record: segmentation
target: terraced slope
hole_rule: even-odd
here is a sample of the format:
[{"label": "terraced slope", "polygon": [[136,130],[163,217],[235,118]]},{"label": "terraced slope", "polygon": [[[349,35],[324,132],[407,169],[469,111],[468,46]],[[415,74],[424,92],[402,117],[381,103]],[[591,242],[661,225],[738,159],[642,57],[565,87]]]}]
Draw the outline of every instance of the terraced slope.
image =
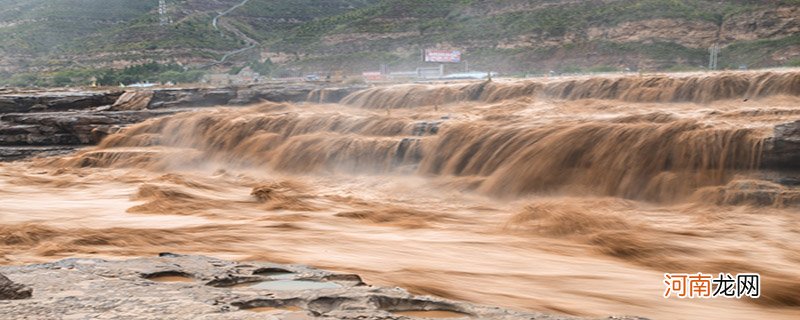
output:
[{"label": "terraced slope", "polygon": [[[577,1],[533,0],[325,0],[252,0],[230,11],[219,20],[219,31],[210,24],[214,17],[242,2],[238,0],[168,0],[169,13],[174,22],[167,26],[159,26],[156,0],[138,1],[108,0],[0,0],[0,72],[7,76],[20,72],[50,72],[67,69],[117,68],[148,61],[196,66],[207,66],[235,50],[251,46],[255,48],[229,57],[223,67],[234,69],[270,58],[284,75],[334,69],[358,73],[387,63],[393,70],[419,66],[419,50],[432,47],[462,49],[472,68],[522,74],[526,73],[631,70],[675,70],[698,69],[706,65],[707,48],[714,43],[721,44],[720,67],[734,69],[800,65],[800,0],[755,1],[749,0],[720,1],[704,0],[599,0]],[[453,66],[451,71],[460,70],[464,66]]]}]

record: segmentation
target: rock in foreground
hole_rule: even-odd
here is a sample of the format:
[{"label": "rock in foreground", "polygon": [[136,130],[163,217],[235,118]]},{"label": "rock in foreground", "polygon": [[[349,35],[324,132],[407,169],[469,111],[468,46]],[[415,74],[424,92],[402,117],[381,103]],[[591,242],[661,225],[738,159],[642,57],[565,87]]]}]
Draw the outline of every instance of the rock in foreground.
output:
[{"label": "rock in foreground", "polygon": [[2,274],[0,274],[0,300],[26,299],[32,297],[32,290],[24,286],[13,282]]},{"label": "rock in foreground", "polygon": [[68,259],[53,263],[18,267],[0,267],[0,272],[10,275],[19,282],[34,288],[33,299],[0,302],[0,313],[7,319],[92,319],[97,318],[120,319],[414,319],[418,317],[466,319],[569,319],[565,317],[519,312],[430,297],[415,296],[402,289],[376,287],[365,284],[357,274],[337,274],[297,265],[280,265],[268,263],[240,263],[199,256],[163,254],[159,257],[119,261],[108,261],[96,259]]}]

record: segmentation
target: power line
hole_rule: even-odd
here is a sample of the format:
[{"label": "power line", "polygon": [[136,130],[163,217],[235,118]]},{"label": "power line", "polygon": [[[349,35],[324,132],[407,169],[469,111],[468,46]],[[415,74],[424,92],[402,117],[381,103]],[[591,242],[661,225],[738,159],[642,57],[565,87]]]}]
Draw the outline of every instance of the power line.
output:
[{"label": "power line", "polygon": [[720,51],[719,45],[715,43],[715,44],[710,47],[709,50],[709,64],[708,69],[711,70],[716,70],[718,66],[718,55]]}]

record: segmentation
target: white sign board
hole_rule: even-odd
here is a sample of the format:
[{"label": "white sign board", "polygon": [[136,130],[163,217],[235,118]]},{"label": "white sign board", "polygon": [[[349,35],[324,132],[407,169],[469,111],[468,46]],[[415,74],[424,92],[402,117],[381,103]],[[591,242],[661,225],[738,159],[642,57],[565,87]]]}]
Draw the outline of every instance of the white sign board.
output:
[{"label": "white sign board", "polygon": [[458,63],[461,62],[461,50],[444,50],[432,49],[428,49],[424,51],[424,62],[454,63]]}]

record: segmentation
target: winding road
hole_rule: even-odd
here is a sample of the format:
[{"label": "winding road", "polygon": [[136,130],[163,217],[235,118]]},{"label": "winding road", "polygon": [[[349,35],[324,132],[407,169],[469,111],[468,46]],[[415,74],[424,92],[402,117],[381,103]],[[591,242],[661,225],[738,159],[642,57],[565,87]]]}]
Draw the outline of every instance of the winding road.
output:
[{"label": "winding road", "polygon": [[[241,39],[250,44],[246,47],[242,48],[226,53],[216,64],[223,63],[231,56],[244,52],[253,48],[259,44],[257,42],[247,37],[239,32],[233,31],[233,33],[240,37]],[[235,5],[220,13],[212,19],[212,25],[215,30],[219,31],[219,19],[240,7],[245,5],[251,0],[243,0],[242,2]]]},{"label": "winding road", "polygon": [[249,2],[249,0],[245,0],[240,3],[220,13],[212,19],[212,26],[216,29],[214,30],[219,30],[218,25],[218,19],[225,15],[242,6],[243,6]]}]

